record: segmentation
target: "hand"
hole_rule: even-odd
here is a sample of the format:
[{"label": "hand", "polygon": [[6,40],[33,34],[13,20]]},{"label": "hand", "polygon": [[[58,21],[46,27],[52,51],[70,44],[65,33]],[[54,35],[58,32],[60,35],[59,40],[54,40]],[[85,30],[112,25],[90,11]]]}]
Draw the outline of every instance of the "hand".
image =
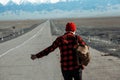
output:
[{"label": "hand", "polygon": [[83,71],[85,69],[85,65],[80,65],[80,67]]},{"label": "hand", "polygon": [[34,60],[38,57],[36,55],[32,54],[31,57],[32,60]]}]

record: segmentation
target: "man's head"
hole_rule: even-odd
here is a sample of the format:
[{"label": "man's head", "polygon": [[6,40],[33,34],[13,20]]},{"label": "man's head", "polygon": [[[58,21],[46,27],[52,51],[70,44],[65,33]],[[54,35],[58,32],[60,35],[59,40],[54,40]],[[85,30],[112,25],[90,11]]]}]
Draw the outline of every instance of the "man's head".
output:
[{"label": "man's head", "polygon": [[75,32],[76,31],[76,27],[75,23],[71,22],[68,22],[66,25],[66,29],[64,30],[69,31]]}]

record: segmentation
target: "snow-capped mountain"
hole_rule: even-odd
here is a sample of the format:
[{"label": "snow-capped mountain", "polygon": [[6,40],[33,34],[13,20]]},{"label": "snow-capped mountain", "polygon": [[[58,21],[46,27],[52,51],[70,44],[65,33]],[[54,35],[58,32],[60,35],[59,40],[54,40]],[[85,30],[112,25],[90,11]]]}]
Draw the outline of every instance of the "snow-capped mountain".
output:
[{"label": "snow-capped mountain", "polygon": [[40,11],[44,10],[49,11],[56,9],[69,11],[72,10],[93,10],[97,9],[98,11],[98,9],[102,10],[106,10],[106,7],[107,9],[110,5],[111,6],[115,5],[120,4],[120,0],[65,0],[67,1],[63,0],[59,0],[59,2],[53,4],[52,1],[53,0],[45,0],[46,2],[47,3],[43,2],[40,2],[40,0],[36,1],[38,0],[30,0],[32,1],[28,0],[14,0],[7,2],[6,5],[3,5],[1,2],[0,7],[0,13],[3,12],[7,11],[11,11],[13,12],[17,10],[17,11],[20,10],[32,12],[35,11]]},{"label": "snow-capped mountain", "polygon": [[[109,13],[107,12],[111,13],[111,11],[113,11],[117,13],[117,11],[120,11],[120,0],[5,0],[7,1],[3,0],[1,0],[5,2],[1,2],[0,0],[0,13],[3,17],[3,15],[7,15],[11,14],[13,15],[17,15],[17,16],[21,14],[23,15],[23,13],[27,13],[31,14],[36,13],[41,15],[43,13],[45,14],[46,13],[50,14],[51,12],[51,14],[56,13],[54,14],[59,13],[61,16],[61,11],[63,16],[63,12],[64,14],[66,13],[64,12],[69,13],[69,16],[71,16],[70,14],[81,13],[80,14],[82,17],[84,13],[85,14],[86,11],[88,13],[86,14],[93,12],[91,13],[96,12],[102,12],[102,14],[106,12]],[[115,15],[117,14],[113,14],[111,15]],[[66,14],[67,15],[68,17],[68,14]]]}]

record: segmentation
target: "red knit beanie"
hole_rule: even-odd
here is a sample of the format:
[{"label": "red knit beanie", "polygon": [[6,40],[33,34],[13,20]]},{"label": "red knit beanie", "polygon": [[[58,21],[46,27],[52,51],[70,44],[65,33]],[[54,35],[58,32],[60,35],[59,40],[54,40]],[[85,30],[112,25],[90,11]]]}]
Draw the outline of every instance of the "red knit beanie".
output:
[{"label": "red knit beanie", "polygon": [[66,29],[64,30],[69,31],[74,31],[72,32],[76,31],[76,27],[75,23],[71,22],[68,22],[66,25]]}]

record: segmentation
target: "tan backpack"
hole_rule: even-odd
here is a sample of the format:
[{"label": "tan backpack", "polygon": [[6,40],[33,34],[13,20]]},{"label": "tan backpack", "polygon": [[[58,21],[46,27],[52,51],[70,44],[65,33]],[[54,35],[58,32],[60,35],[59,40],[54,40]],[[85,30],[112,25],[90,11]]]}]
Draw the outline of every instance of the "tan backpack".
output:
[{"label": "tan backpack", "polygon": [[77,44],[76,51],[78,63],[79,65],[83,65],[87,66],[90,61],[90,54],[89,47],[87,45],[83,46],[79,45],[77,38],[77,35],[76,38]]}]

